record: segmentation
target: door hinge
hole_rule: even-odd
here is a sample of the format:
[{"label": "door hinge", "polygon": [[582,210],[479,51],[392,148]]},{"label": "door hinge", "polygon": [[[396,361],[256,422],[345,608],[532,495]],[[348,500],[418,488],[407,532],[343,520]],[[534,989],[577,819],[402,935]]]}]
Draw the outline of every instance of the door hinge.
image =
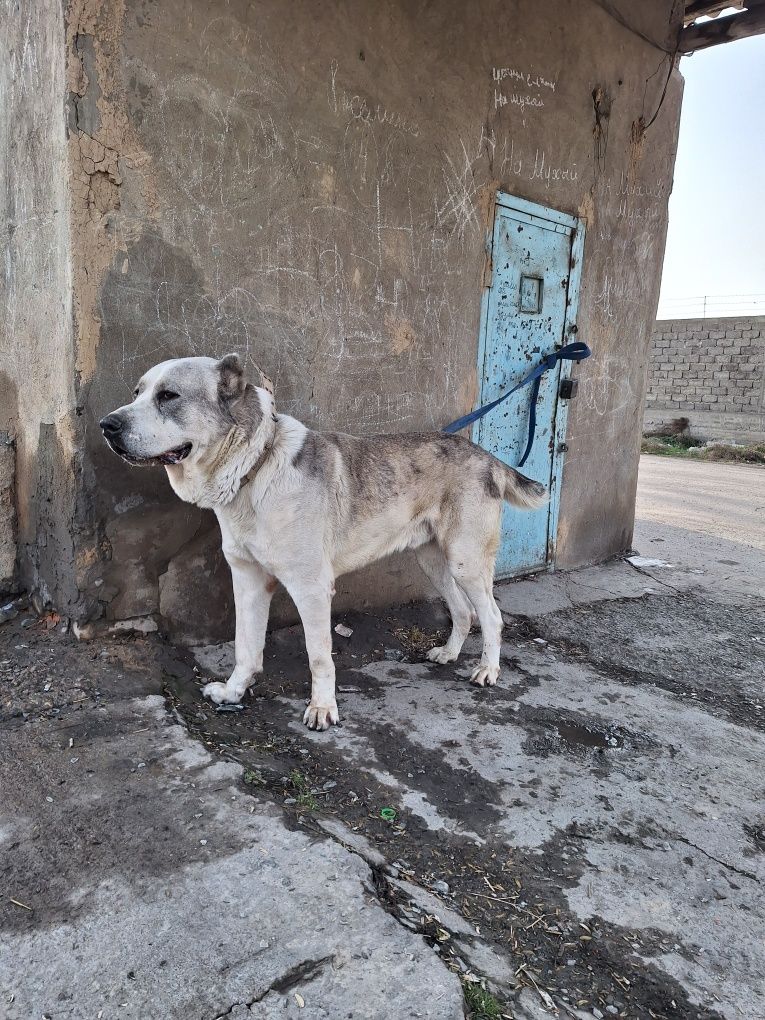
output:
[{"label": "door hinge", "polygon": [[559,395],[561,399],[571,400],[575,397],[578,387],[578,381],[573,379],[565,379],[561,381]]}]

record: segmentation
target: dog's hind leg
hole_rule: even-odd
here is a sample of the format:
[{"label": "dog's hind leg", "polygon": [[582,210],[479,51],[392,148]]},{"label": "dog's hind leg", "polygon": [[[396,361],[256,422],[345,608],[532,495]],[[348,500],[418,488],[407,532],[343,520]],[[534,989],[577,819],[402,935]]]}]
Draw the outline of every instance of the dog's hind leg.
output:
[{"label": "dog's hind leg", "polygon": [[496,684],[500,670],[501,635],[503,623],[501,613],[493,597],[493,550],[490,558],[486,558],[482,567],[469,556],[454,556],[450,549],[449,563],[451,571],[458,585],[463,589],[475,608],[479,619],[483,640],[483,648],[479,665],[471,674],[471,681],[481,686]]},{"label": "dog's hind leg", "polygon": [[458,587],[449,569],[445,555],[435,540],[415,548],[415,554],[420,566],[438,592],[446,601],[452,621],[451,633],[445,645],[432,648],[427,652],[427,658],[431,661],[444,664],[456,660],[469,633],[473,620],[473,608],[464,593]]},{"label": "dog's hind leg", "polygon": [[286,587],[298,610],[303,626],[312,679],[311,699],[302,719],[310,729],[323,730],[328,729],[330,725],[338,723],[339,717],[335,694],[335,667],[332,658],[331,615],[331,599],[334,592],[334,582],[330,576],[321,577],[317,580],[306,581],[305,576],[291,583],[288,578],[283,578]]},{"label": "dog's hind leg", "polygon": [[236,620],[235,643],[235,668],[227,683],[211,682],[203,688],[203,695],[217,704],[239,703],[256,675],[263,670],[263,654],[270,604],[277,581],[256,562],[227,557],[231,571],[234,593]]}]

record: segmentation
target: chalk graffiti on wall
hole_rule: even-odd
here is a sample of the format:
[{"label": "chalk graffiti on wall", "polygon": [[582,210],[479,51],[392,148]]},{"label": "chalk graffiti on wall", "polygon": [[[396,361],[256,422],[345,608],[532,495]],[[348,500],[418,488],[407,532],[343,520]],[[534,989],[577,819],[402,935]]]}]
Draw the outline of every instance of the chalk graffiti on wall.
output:
[{"label": "chalk graffiti on wall", "polygon": [[[200,33],[199,70],[142,64],[132,69],[152,95],[142,111],[142,133],[163,183],[161,239],[128,250],[127,271],[114,274],[102,313],[103,328],[116,336],[125,382],[132,382],[139,367],[168,353],[222,354],[237,347],[272,375],[281,407],[307,410],[316,422],[366,430],[440,424],[474,367],[468,338],[476,335],[484,253],[486,188],[518,179],[560,206],[577,207],[584,174],[576,162],[524,136],[521,114],[533,107],[512,105],[472,132],[446,126],[442,137],[426,132],[428,113],[395,94],[368,95],[358,86],[358,76],[336,59],[329,61],[312,101],[323,104],[323,116],[310,106],[301,117],[294,102],[295,75],[253,31],[244,36],[236,18],[218,18]],[[557,79],[512,67],[492,68],[490,87],[508,95],[512,88],[550,104],[557,96]],[[626,296],[609,273],[599,281],[598,310],[609,322]],[[649,195],[626,194],[625,218]],[[400,394],[373,400],[359,392]]]},{"label": "chalk graffiti on wall", "polygon": [[508,104],[520,107],[521,114],[528,108],[539,108],[544,107],[545,103],[540,97],[527,94],[515,93],[511,93],[509,96],[495,89],[494,92],[494,109],[500,109]]},{"label": "chalk graffiti on wall", "polygon": [[508,79],[516,83],[516,81],[530,89],[535,90],[541,90],[548,89],[554,93],[557,85],[557,81],[553,79],[548,79],[541,75],[511,67],[493,67],[491,76],[493,81],[498,83]]},{"label": "chalk graffiti on wall", "polygon": [[[494,84],[493,95],[493,107],[495,111],[507,106],[518,107],[520,114],[524,116],[526,109],[540,109],[546,106],[546,97],[555,93],[557,81],[525,70],[520,70],[514,67],[493,67],[491,71],[491,79]],[[518,85],[520,90],[508,91],[508,84],[511,88]]]},{"label": "chalk graffiti on wall", "polygon": [[548,161],[546,151],[537,149],[535,153],[533,168],[530,168],[528,179],[543,181],[547,189],[553,183],[560,181],[577,181],[579,176],[576,163],[569,165],[551,165]]},{"label": "chalk graffiti on wall", "polygon": [[357,93],[353,94],[337,87],[337,75],[340,65],[334,60],[330,66],[330,85],[331,107],[338,116],[346,115],[355,120],[361,120],[368,124],[377,124],[386,125],[415,137],[419,136],[420,130],[417,124],[398,112],[390,109],[380,103],[376,103]]},{"label": "chalk graffiti on wall", "polygon": [[[328,101],[341,131],[309,131],[278,111],[279,68],[271,66],[265,92],[254,78],[250,54],[237,89],[226,94],[205,87],[196,77],[155,75],[146,133],[175,142],[157,154],[157,161],[179,197],[164,210],[162,241],[129,252],[124,272],[115,273],[101,311],[105,327],[120,334],[121,368],[127,383],[149,361],[173,352],[220,354],[236,346],[273,374],[283,406],[306,407],[325,424],[343,414],[343,424],[364,430],[403,426],[428,405],[434,426],[460,381],[455,374],[466,335],[474,331],[475,310],[459,299],[454,280],[466,281],[464,253],[472,251],[476,288],[481,272],[481,233],[474,176],[482,154],[458,138],[455,152],[443,151],[441,164],[425,158],[416,146],[419,129],[412,118],[344,86],[341,68],[333,61],[328,74]],[[415,387],[434,390],[426,402],[401,393],[401,380],[413,374]],[[357,393],[369,387],[370,375],[379,377],[378,391],[396,391],[396,397],[372,400]],[[330,404],[319,388],[329,380],[342,395]],[[311,181],[310,201],[284,201],[289,193],[298,194]],[[429,363],[436,348],[440,366],[438,381]],[[137,293],[152,287],[151,302]],[[203,110],[190,111],[204,95]]]}]

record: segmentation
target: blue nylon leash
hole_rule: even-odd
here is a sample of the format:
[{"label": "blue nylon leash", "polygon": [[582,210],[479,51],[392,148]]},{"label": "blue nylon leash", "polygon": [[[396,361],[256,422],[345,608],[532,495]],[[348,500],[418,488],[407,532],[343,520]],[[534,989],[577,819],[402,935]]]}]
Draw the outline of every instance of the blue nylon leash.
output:
[{"label": "blue nylon leash", "polygon": [[590,356],[592,352],[586,343],[579,341],[565,345],[551,354],[547,355],[539,365],[506,393],[493,401],[459,418],[445,426],[442,431],[449,434],[456,433],[484,416],[490,411],[526,385],[533,383],[530,402],[528,438],[526,448],[518,466],[522,467],[532,450],[536,426],[536,406],[542,375],[561,361],[567,360],[578,363]]}]

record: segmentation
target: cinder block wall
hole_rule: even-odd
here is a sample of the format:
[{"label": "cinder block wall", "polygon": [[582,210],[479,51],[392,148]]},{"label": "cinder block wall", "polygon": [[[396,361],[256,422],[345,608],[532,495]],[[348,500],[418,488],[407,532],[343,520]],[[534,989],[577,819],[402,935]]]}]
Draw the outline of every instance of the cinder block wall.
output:
[{"label": "cinder block wall", "polygon": [[741,442],[765,442],[765,315],[742,318],[657,320],[652,337],[644,425],[649,430],[666,421],[682,416],[690,418],[692,432],[704,439],[717,439]]}]

